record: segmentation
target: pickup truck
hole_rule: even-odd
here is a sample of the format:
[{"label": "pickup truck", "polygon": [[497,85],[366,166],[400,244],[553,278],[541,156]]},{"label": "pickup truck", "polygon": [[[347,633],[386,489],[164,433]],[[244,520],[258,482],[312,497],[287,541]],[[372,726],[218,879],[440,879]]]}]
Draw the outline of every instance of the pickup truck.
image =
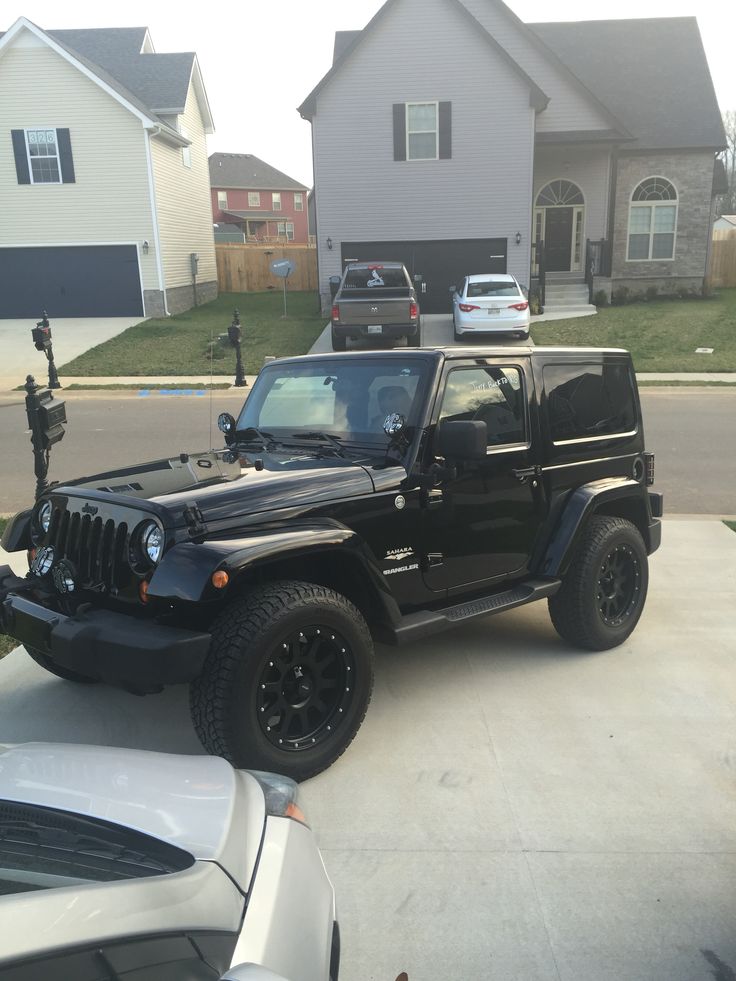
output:
[{"label": "pickup truck", "polygon": [[189,683],[192,721],[206,750],[241,766],[305,779],[330,765],[349,746],[367,710],[373,683],[373,643],[418,642],[448,628],[546,599],[554,628],[568,645],[597,652],[626,642],[645,607],[648,556],[660,545],[662,496],[651,491],[655,458],[646,448],[632,359],[626,351],[519,346],[348,352],[277,360],[264,367],[237,418],[223,412],[219,422],[225,445],[203,453],[187,453],[50,487],[7,525],[2,543],[7,552],[28,551],[29,571],[23,578],[0,566],[0,630],[16,638],[40,666],[71,683],[105,682],[139,694],[155,693],[166,685]]},{"label": "pickup truck", "polygon": [[346,351],[347,339],[380,341],[406,338],[409,346],[421,346],[421,318],[416,294],[407,270],[402,263],[393,261],[347,263],[332,305],[331,326],[332,347],[334,351]]}]

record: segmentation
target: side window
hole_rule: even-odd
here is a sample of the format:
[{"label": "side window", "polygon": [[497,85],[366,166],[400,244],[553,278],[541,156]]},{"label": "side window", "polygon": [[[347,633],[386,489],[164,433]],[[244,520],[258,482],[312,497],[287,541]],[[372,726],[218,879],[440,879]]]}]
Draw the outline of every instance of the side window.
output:
[{"label": "side window", "polygon": [[448,375],[440,413],[440,421],[480,420],[487,424],[487,444],[489,448],[511,445],[525,444],[527,440],[524,394],[520,370],[514,367],[494,366],[482,368],[454,368]]},{"label": "side window", "polygon": [[543,372],[551,437],[557,443],[581,439],[603,438],[610,435],[629,433],[636,430],[636,416],[634,394],[629,365],[620,363],[601,364],[545,365]]}]

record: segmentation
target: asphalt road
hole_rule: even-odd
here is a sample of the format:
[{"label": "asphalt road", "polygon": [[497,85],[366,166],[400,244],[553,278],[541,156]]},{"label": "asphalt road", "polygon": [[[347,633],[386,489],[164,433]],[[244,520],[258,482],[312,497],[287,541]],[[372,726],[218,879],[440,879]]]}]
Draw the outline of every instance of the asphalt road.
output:
[{"label": "asphalt road", "polygon": [[[50,478],[61,480],[186,451],[197,452],[210,446],[210,426],[215,445],[221,445],[216,427],[217,414],[225,410],[236,413],[243,395],[235,391],[217,391],[203,396],[125,395],[66,393],[68,425],[64,440],[52,449]],[[647,447],[656,452],[656,487],[665,494],[666,513],[736,515],[736,389],[641,389]],[[0,400],[0,457],[3,473],[0,483],[0,514],[16,511],[33,500],[33,460],[21,397]]]}]

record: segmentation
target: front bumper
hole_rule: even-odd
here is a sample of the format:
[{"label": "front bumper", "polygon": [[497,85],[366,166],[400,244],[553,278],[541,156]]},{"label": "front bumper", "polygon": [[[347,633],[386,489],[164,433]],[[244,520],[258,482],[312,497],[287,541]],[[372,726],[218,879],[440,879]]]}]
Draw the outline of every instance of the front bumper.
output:
[{"label": "front bumper", "polygon": [[115,686],[142,692],[155,690],[164,685],[189,682],[200,674],[210,643],[210,634],[181,629],[103,609],[91,609],[69,616],[47,607],[23,594],[28,592],[28,580],[16,577],[8,565],[0,568],[0,632],[8,634],[23,644],[36,648],[62,667]]},{"label": "front bumper", "polygon": [[362,339],[379,339],[384,338],[393,339],[416,336],[419,324],[415,323],[383,325],[380,333],[368,332],[368,325],[348,325],[332,324],[332,330],[336,336],[355,340]]}]

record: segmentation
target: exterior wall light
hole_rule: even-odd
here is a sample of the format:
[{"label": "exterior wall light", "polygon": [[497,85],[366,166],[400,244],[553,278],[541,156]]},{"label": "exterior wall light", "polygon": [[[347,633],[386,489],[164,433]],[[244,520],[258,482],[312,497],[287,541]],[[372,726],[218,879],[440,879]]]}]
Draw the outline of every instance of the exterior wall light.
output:
[{"label": "exterior wall light", "polygon": [[149,251],[149,242],[145,239],[142,244],[142,251],[144,255],[148,255]]},{"label": "exterior wall light", "polygon": [[326,243],[328,250],[332,250],[333,246],[333,243],[331,237],[326,238]]},{"label": "exterior wall light", "polygon": [[515,236],[515,241],[517,245],[521,244],[522,237],[521,233],[517,231],[516,235]]}]

